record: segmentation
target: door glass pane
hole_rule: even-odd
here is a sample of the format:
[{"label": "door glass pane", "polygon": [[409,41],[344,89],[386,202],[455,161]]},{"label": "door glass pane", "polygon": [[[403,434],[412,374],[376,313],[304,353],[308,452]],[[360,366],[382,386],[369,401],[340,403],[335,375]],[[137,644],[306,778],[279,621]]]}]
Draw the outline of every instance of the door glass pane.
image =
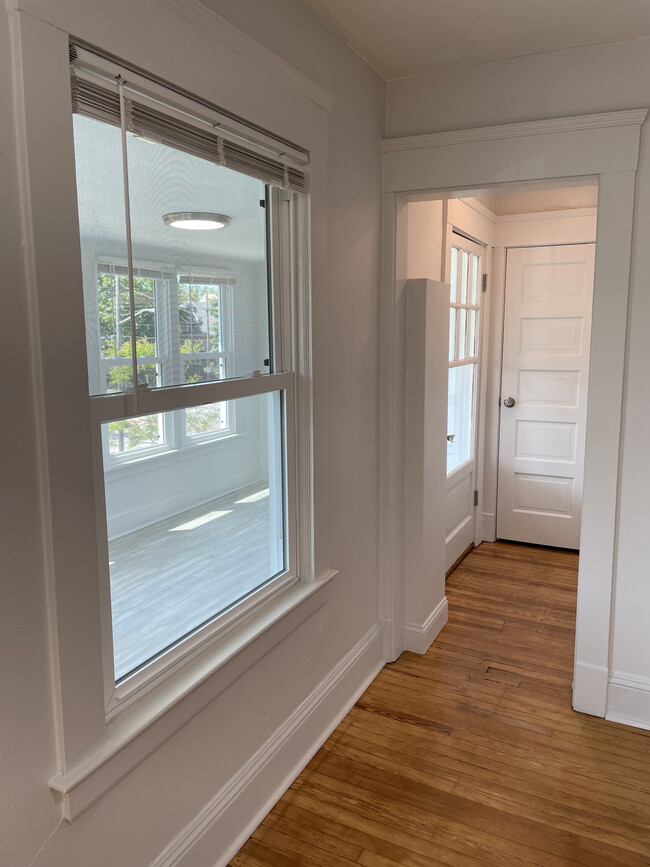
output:
[{"label": "door glass pane", "polygon": [[480,259],[479,255],[473,254],[472,257],[472,276],[471,283],[470,304],[474,305],[478,305],[478,287],[479,281]]},{"label": "door glass pane", "polygon": [[449,368],[448,411],[447,432],[454,437],[454,442],[448,442],[447,451],[447,475],[459,466],[473,457],[474,396],[476,363]]},{"label": "door glass pane", "polygon": [[[164,466],[156,457],[132,461],[118,474],[105,472],[105,481],[115,673],[118,682],[259,588],[285,569],[281,431],[281,395],[277,392],[233,400],[239,437],[211,442],[165,455]],[[186,410],[194,422],[200,413],[208,426],[222,424],[220,404]],[[158,415],[130,420],[129,424],[150,423],[153,430],[160,424]],[[163,425],[172,425],[174,413],[164,413]]]},{"label": "door glass pane", "polygon": [[457,308],[450,308],[450,321],[449,344],[449,361],[454,361],[456,357],[456,326]]},{"label": "door glass pane", "polygon": [[458,360],[461,360],[467,357],[467,309],[462,307],[459,311],[459,337],[458,356]]},{"label": "door glass pane", "polygon": [[468,348],[467,357],[475,357],[477,354],[477,321],[478,311],[473,309],[468,311],[468,339],[467,344]]},{"label": "door glass pane", "polygon": [[460,303],[464,304],[468,304],[468,292],[469,270],[469,258],[470,254],[466,251],[462,251],[462,267],[460,285]]},{"label": "door glass pane", "polygon": [[452,247],[451,252],[450,286],[450,303],[457,303],[458,297],[458,257],[459,251],[457,247]]}]

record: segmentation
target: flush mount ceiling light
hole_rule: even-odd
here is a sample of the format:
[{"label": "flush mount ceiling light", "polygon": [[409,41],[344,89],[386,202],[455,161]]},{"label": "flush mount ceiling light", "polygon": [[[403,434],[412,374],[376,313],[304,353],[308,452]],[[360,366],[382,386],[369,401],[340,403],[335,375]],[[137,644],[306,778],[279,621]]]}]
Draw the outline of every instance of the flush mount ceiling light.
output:
[{"label": "flush mount ceiling light", "polygon": [[200,231],[218,229],[226,227],[230,224],[231,220],[229,216],[214,213],[196,212],[176,212],[163,215],[163,222],[170,227],[191,230],[196,230]]}]

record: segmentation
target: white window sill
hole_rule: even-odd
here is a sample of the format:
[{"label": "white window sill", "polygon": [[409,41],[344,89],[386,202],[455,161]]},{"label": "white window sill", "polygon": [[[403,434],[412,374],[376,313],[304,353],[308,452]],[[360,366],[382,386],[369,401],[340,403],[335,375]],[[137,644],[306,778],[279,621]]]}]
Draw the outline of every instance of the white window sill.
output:
[{"label": "white window sill", "polygon": [[326,586],[337,573],[331,569],[315,582],[299,582],[200,655],[191,660],[176,673],[106,725],[104,739],[93,754],[76,766],[54,775],[49,782],[49,787],[61,797],[64,817],[71,822],[197,714],[279,642],[319,609],[327,600]]}]

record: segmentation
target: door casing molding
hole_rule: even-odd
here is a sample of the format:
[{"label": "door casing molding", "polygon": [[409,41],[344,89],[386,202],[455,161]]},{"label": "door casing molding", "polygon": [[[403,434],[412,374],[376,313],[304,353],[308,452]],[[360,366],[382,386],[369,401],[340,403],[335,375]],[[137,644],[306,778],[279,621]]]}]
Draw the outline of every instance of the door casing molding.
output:
[{"label": "door casing molding", "polygon": [[431,198],[513,182],[542,181],[590,177],[598,180],[599,187],[591,353],[589,381],[591,393],[600,397],[589,404],[587,418],[584,491],[578,595],[573,705],[576,710],[599,716],[605,716],[610,665],[612,603],[615,592],[616,521],[625,351],[635,184],[641,126],[648,111],[637,110],[394,139],[381,143],[384,154],[384,213],[381,314],[380,415],[380,610],[386,629],[386,657],[395,659],[404,648],[405,540],[405,307],[407,200],[429,194]]}]

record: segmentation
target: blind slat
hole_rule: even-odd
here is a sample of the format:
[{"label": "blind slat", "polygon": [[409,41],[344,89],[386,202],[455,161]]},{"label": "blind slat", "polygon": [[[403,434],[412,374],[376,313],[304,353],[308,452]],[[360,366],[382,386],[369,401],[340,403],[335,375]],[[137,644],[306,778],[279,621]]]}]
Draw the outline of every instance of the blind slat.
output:
[{"label": "blind slat", "polygon": [[[171,106],[168,112],[135,95],[129,98],[129,131],[138,136],[149,139],[256,178],[260,181],[301,193],[308,192],[308,166],[297,166],[280,154],[273,153],[255,143],[255,131],[251,130],[250,147],[220,134],[219,128],[213,129],[206,123],[192,123],[183,119]],[[116,126],[120,126],[120,105],[117,87],[110,81],[77,67],[73,60],[72,65],[71,87],[73,112]],[[278,151],[283,147],[279,142]]]}]

